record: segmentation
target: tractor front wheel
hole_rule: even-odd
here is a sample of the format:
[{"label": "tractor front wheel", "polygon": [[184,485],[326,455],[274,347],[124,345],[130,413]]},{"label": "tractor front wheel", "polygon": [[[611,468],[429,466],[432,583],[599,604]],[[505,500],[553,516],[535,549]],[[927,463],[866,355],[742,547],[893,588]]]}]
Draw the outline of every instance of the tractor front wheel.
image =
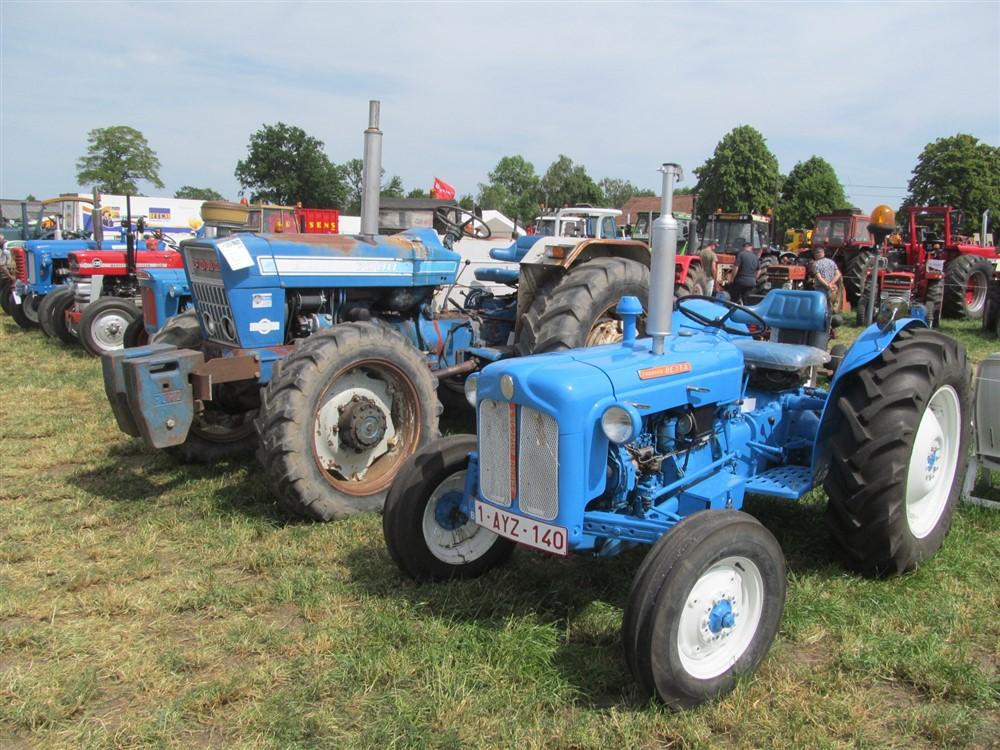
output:
[{"label": "tractor front wheel", "polygon": [[965,349],[958,342],[936,331],[916,328],[903,330],[880,356],[847,376],[834,403],[840,424],[831,441],[831,464],[824,486],[828,495],[827,520],[851,567],[870,576],[904,573],[933,555],[942,545],[956,507],[967,460],[970,414],[970,372]]},{"label": "tractor front wheel", "polygon": [[149,337],[145,327],[145,321],[141,315],[132,321],[126,329],[124,335],[123,342],[124,348],[132,348],[145,345],[149,343]]},{"label": "tractor front wheel", "polygon": [[631,295],[639,298],[644,307],[648,305],[649,285],[649,269],[641,262],[619,257],[598,257],[573,267],[552,290],[535,330],[535,345],[529,353],[551,352],[616,342],[623,338],[622,324],[614,310],[622,296]]},{"label": "tractor front wheel", "polygon": [[9,278],[4,276],[0,278],[0,307],[6,315],[11,315],[11,311],[12,299],[11,294],[15,283]]},{"label": "tractor front wheel", "polygon": [[629,669],[644,692],[675,708],[690,708],[732,690],[739,676],[753,673],[765,657],[778,630],[784,606],[786,585],[784,557],[776,540],[755,518],[738,511],[704,511],[685,518],[653,545],[633,581],[624,612],[622,633]]},{"label": "tractor front wheel", "polygon": [[140,311],[130,300],[116,297],[103,297],[92,302],[85,308],[81,316],[79,328],[79,337],[84,349],[89,353],[96,356],[123,348],[125,331],[130,323],[141,315]]},{"label": "tractor front wheel", "polygon": [[975,320],[982,318],[985,310],[989,286],[993,276],[994,269],[991,263],[983,257],[972,255],[960,255],[945,266],[945,289],[943,313],[950,317],[963,317]]},{"label": "tractor front wheel", "polygon": [[54,290],[45,296],[39,306],[39,324],[45,334],[51,338],[59,338],[55,325],[56,314],[63,316],[67,303],[72,304],[74,297],[73,293],[67,286]]},{"label": "tractor front wheel", "polygon": [[511,555],[514,543],[476,524],[471,516],[472,508],[463,507],[469,453],[478,449],[475,435],[456,435],[437,440],[409,458],[399,472],[387,496],[383,519],[383,532],[390,555],[405,575],[418,581],[441,580],[476,577],[501,564]]},{"label": "tractor front wheel", "polygon": [[13,296],[14,292],[12,287],[10,294],[11,294],[10,305],[10,315],[17,325],[22,329],[29,330],[37,327],[37,315],[29,315],[26,310],[26,307],[30,307],[31,298],[22,298],[20,302],[16,301]]},{"label": "tractor front wheel", "polygon": [[260,457],[278,501],[290,512],[323,521],[341,519],[358,512],[381,510],[391,484],[408,458],[437,435],[440,407],[435,390],[436,385],[424,357],[404,336],[386,326],[370,323],[348,323],[314,334],[297,346],[262,392],[257,428],[260,436]]}]

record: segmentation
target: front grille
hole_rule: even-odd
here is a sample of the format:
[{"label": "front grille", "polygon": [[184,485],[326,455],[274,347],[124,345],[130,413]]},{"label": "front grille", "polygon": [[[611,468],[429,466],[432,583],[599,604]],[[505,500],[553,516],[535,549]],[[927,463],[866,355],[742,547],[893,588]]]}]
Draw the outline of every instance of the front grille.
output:
[{"label": "front grille", "polygon": [[82,309],[90,303],[92,296],[92,283],[90,278],[77,276],[72,283],[72,288],[77,309]]},{"label": "front grille", "polygon": [[27,282],[31,284],[37,283],[35,268],[35,265],[32,252],[25,250],[25,261],[27,272]]},{"label": "front grille", "polygon": [[544,413],[528,407],[521,407],[518,453],[518,504],[523,511],[547,520],[554,519],[558,513],[558,425],[552,417]]},{"label": "front grille", "polygon": [[196,281],[192,280],[192,291],[203,327],[211,339],[230,344],[238,344],[239,340],[235,325],[235,321],[228,300],[224,286],[220,283],[211,283],[200,281]]},{"label": "front grille", "polygon": [[529,407],[521,407],[494,400],[484,400],[479,407],[480,490],[484,498],[509,508],[514,497],[523,512],[548,520],[554,519],[558,514],[558,424],[551,416]]},{"label": "front grille", "polygon": [[25,283],[28,281],[26,259],[26,251],[21,247],[12,248],[12,253],[15,261],[16,271],[16,279]]},{"label": "front grille", "polygon": [[511,422],[515,419],[514,406],[495,400],[483,400],[479,407],[479,428],[480,488],[484,498],[509,508],[513,497],[511,468],[512,442],[514,432]]}]

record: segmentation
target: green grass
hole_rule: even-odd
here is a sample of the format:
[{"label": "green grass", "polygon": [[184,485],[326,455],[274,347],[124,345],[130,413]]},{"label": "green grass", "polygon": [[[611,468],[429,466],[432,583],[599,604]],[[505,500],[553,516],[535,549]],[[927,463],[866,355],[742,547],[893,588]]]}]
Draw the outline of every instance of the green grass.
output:
[{"label": "green grass", "polygon": [[[619,631],[624,602],[641,549],[611,560],[553,559],[518,550],[510,564],[476,581],[420,587],[401,579],[384,548],[378,515],[327,525],[288,521],[275,507],[252,460],[183,468],[118,432],[103,393],[99,362],[18,329],[5,317],[0,324],[0,747],[540,748],[671,747],[989,747],[1000,740],[1000,513],[962,506],[943,552],[911,575],[887,581],[863,580],[842,570],[822,522],[823,494],[801,504],[753,501],[748,506],[778,536],[789,562],[789,599],[779,637],[760,672],[719,703],[677,714],[639,700],[623,660]],[[964,341],[976,361],[1000,346],[968,323],[946,328]]]}]

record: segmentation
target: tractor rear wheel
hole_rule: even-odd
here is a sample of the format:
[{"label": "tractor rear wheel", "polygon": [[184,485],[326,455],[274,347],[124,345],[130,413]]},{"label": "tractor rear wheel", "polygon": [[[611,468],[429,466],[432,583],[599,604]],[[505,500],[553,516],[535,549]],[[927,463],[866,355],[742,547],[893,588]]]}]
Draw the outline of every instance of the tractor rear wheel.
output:
[{"label": "tractor rear wheel", "polygon": [[685,296],[694,295],[703,296],[707,295],[709,282],[710,280],[707,273],[699,265],[690,265],[684,282],[676,284],[675,289],[675,298],[680,298]]},{"label": "tractor rear wheel", "polygon": [[81,316],[79,327],[79,337],[84,349],[95,357],[105,353],[122,349],[125,330],[132,321],[141,316],[139,309],[129,299],[114,297],[102,297],[88,304]]},{"label": "tractor rear wheel", "polygon": [[993,278],[990,282],[987,294],[987,299],[982,322],[983,331],[993,332],[1000,321],[1000,280]]},{"label": "tractor rear wheel", "polygon": [[441,580],[476,577],[503,563],[513,551],[514,543],[478,525],[462,507],[469,453],[477,450],[476,435],[454,435],[437,440],[409,458],[399,472],[387,496],[383,518],[383,533],[390,554],[403,573],[418,581]]},{"label": "tractor rear wheel", "polygon": [[971,375],[964,346],[943,334],[923,328],[904,329],[880,356],[847,376],[835,401],[839,425],[831,440],[832,461],[824,486],[828,496],[827,520],[851,567],[870,576],[904,573],[933,555],[941,547],[956,507],[968,456]]},{"label": "tractor rear wheel", "polygon": [[516,323],[517,340],[515,344],[516,353],[520,356],[526,356],[536,352],[539,339],[540,327],[540,322],[546,310],[554,289],[565,277],[561,276],[554,276],[547,279],[536,291],[528,308],[520,319]]},{"label": "tractor rear wheel", "polygon": [[70,288],[64,287],[52,291],[43,298],[39,306],[39,324],[45,334],[51,338],[57,338],[54,321],[57,309],[61,315],[65,309],[64,305],[67,300],[72,303],[74,295]]},{"label": "tractor rear wheel", "polygon": [[862,249],[847,260],[842,274],[844,286],[849,300],[852,305],[858,305],[862,288],[867,286],[868,270],[874,251],[869,249]]},{"label": "tractor rear wheel", "polygon": [[310,336],[297,346],[262,392],[257,428],[260,436],[259,455],[278,500],[288,511],[322,521],[341,519],[358,512],[381,510],[390,486],[409,457],[438,435],[438,419],[441,409],[436,394],[436,385],[422,353],[397,331],[375,323],[344,323]]},{"label": "tractor rear wheel", "polygon": [[960,255],[945,266],[945,288],[943,313],[950,317],[963,317],[971,319],[980,319],[984,314],[989,286],[993,276],[994,268],[987,259],[973,255]]},{"label": "tractor rear wheel", "polygon": [[653,545],[633,581],[623,617],[622,633],[628,665],[641,690],[678,709],[692,707],[732,690],[739,676],[753,673],[767,654],[779,627],[785,601],[786,581],[784,557],[774,536],[753,517],[738,511],[704,511],[685,518]]},{"label": "tractor rear wheel", "polygon": [[648,304],[649,284],[649,269],[638,261],[617,257],[598,257],[573,267],[551,291],[545,310],[538,321],[535,344],[530,353],[551,352],[610,343],[623,339],[622,325],[614,309],[623,295],[637,296],[645,308]]},{"label": "tractor rear wheel", "polygon": [[182,348],[199,348],[203,340],[202,334],[196,311],[192,309],[172,317],[167,320],[161,329],[149,337],[149,344],[170,344]]}]

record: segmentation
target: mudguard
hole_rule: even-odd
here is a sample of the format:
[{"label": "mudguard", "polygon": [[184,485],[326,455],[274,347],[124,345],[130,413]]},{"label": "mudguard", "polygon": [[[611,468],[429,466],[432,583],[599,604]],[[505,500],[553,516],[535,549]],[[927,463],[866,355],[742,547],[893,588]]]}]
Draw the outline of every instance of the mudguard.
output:
[{"label": "mudguard", "polygon": [[927,327],[923,321],[915,318],[903,318],[893,323],[891,327],[884,331],[874,324],[865,329],[844,356],[834,375],[813,446],[812,469],[814,486],[819,486],[823,481],[829,468],[830,456],[830,440],[839,425],[840,416],[836,406],[844,381],[849,374],[861,368],[878,357],[903,330],[916,327]]}]

